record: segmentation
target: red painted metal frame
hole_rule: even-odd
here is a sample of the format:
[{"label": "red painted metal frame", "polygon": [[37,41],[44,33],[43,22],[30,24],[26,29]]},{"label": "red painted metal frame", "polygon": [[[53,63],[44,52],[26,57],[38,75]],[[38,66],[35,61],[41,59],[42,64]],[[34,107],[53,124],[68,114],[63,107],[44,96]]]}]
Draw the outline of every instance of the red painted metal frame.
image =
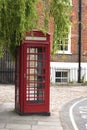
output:
[{"label": "red painted metal frame", "polygon": [[[38,37],[46,37],[46,38],[45,42],[44,40],[36,40],[38,41],[30,40],[24,40],[20,47],[18,47],[18,51],[21,53],[17,53],[17,56],[21,58],[17,59],[16,57],[16,74],[18,73],[17,71],[19,71],[19,75],[18,76],[16,75],[15,91],[15,109],[18,113],[22,114],[29,113],[48,113],[49,116],[50,110],[50,36],[48,34],[44,35],[41,31],[33,31],[33,36]],[[42,103],[34,103],[28,102],[27,104],[26,99],[26,94],[27,96],[26,87],[27,83],[26,76],[27,66],[26,68],[27,64],[27,48],[31,48],[29,47],[37,48],[42,47],[40,48],[45,48],[46,50],[45,54],[46,56],[45,63],[46,61],[45,72],[45,86],[44,90],[45,94],[45,101]],[[32,33],[30,32],[25,34],[27,35],[25,36],[32,36]],[[17,70],[18,67],[19,70]],[[16,83],[19,82],[19,84]],[[43,99],[42,96],[41,98]],[[20,48],[20,52],[19,50]],[[42,62],[44,62],[43,60]],[[18,90],[20,91],[17,91]],[[43,93],[43,90],[42,91]]]}]

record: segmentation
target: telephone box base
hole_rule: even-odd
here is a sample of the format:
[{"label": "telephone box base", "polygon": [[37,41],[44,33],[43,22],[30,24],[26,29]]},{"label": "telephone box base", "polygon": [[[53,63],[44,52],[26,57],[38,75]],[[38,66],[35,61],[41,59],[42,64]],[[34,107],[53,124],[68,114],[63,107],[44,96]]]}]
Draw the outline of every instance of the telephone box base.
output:
[{"label": "telephone box base", "polygon": [[50,112],[44,112],[36,113],[38,112],[32,113],[25,113],[17,111],[15,112],[17,113],[21,116],[25,116],[26,114],[26,116],[37,115],[46,116],[50,116],[51,115]]}]

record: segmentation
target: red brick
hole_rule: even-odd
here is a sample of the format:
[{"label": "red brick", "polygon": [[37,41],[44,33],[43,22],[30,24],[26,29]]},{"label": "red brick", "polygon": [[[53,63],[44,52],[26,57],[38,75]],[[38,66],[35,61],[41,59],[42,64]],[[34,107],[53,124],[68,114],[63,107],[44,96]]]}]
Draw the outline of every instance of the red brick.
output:
[{"label": "red brick", "polygon": [[[72,0],[72,9],[71,20],[72,24],[71,35],[71,54],[70,56],[68,55],[67,54],[65,59],[60,58],[60,55],[56,54],[58,55],[52,56],[51,60],[52,58],[52,61],[54,57],[54,61],[59,61],[63,60],[67,62],[68,61],[76,62],[77,61],[78,63],[78,47],[79,31],[78,27],[79,23],[78,19],[79,9],[78,11],[79,7],[79,0]],[[82,57],[81,55],[82,59],[81,60],[85,62],[87,62],[87,57],[86,59],[87,55],[87,0],[82,0],[82,38],[81,36],[82,41],[81,48],[82,48],[81,52],[83,53],[81,53]],[[49,30],[48,32],[51,36],[50,40],[51,44],[51,51],[52,49],[53,41],[54,25],[53,18],[50,18],[49,23]],[[40,22],[41,27],[43,24],[43,16],[41,12],[42,9],[40,8],[42,8],[40,2],[38,5],[39,10]],[[84,54],[84,58],[83,56]]]}]

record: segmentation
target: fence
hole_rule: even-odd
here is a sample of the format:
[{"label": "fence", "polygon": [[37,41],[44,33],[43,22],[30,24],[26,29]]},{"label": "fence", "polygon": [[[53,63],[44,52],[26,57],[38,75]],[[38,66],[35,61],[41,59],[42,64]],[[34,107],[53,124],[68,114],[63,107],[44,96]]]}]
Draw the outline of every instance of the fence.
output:
[{"label": "fence", "polygon": [[[50,71],[51,72],[50,77],[51,80],[49,80],[53,83],[58,82],[60,83],[65,82],[77,82],[78,80],[78,68],[76,64],[75,63],[75,67],[73,63],[72,63],[74,67],[70,67],[69,65],[67,66],[64,62],[64,66],[63,67],[61,63],[60,66],[54,67],[51,66]],[[0,84],[14,84],[15,80],[15,64],[12,60],[10,56],[8,51],[5,52],[7,53],[5,53],[3,58],[0,58]],[[82,82],[86,82],[87,80],[87,66],[86,64],[84,68],[84,66],[82,66],[81,71],[81,80]],[[59,63],[58,64],[59,66]]]},{"label": "fence", "polygon": [[4,58],[0,58],[0,84],[14,84],[15,78],[15,65],[11,58],[11,56],[10,56],[8,51],[6,51],[6,52],[3,57]]}]

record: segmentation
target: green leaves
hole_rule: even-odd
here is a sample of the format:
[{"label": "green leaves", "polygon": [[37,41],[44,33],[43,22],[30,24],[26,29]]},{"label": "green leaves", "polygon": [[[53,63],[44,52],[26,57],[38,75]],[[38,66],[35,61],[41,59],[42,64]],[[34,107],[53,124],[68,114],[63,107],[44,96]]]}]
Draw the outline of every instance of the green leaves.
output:
[{"label": "green leaves", "polygon": [[[14,0],[16,1],[12,0],[0,0],[0,44],[1,48],[9,47],[7,48],[9,48],[12,55],[14,56],[15,54],[15,49],[17,45],[20,45],[20,41],[24,38],[25,34],[25,32],[30,30],[36,27],[37,23],[37,11],[36,4],[37,0]],[[4,50],[3,48],[2,50]]]},{"label": "green leaves", "polygon": [[54,19],[54,41],[53,46],[53,50],[55,53],[57,49],[58,52],[59,44],[58,46],[58,41],[62,41],[62,43],[65,43],[66,35],[69,33],[70,29],[71,22],[70,21],[71,13],[71,9],[70,0],[43,0],[43,4],[45,4],[45,7],[44,11],[45,9],[44,13],[45,13],[44,15],[45,19],[44,19],[45,21],[43,22],[47,23],[45,25],[46,29],[47,29],[49,21],[49,17],[52,16]]},{"label": "green leaves", "polygon": [[70,4],[70,0],[52,0],[51,13],[51,14],[54,18],[54,21],[55,25],[54,23],[55,29],[54,38],[54,42],[55,46],[59,46],[57,45],[58,43],[57,42],[58,40],[63,41],[64,41],[65,37],[66,39],[66,35],[69,31],[71,22],[70,24],[71,7]]},{"label": "green leaves", "polygon": [[[8,47],[12,55],[15,56],[15,50],[17,45],[20,45],[21,42],[20,41],[25,37],[25,33],[33,29],[41,29],[45,32],[49,31],[48,30],[49,24],[49,19],[51,15],[54,19],[54,45],[57,45],[57,41],[65,38],[66,34],[69,30],[70,22],[70,0],[0,0],[0,54],[4,54],[3,53],[5,49],[4,48]],[[42,28],[39,26],[38,25],[38,18],[37,6],[37,2],[42,2],[43,6],[43,9],[42,9],[44,16],[44,28]]]}]

